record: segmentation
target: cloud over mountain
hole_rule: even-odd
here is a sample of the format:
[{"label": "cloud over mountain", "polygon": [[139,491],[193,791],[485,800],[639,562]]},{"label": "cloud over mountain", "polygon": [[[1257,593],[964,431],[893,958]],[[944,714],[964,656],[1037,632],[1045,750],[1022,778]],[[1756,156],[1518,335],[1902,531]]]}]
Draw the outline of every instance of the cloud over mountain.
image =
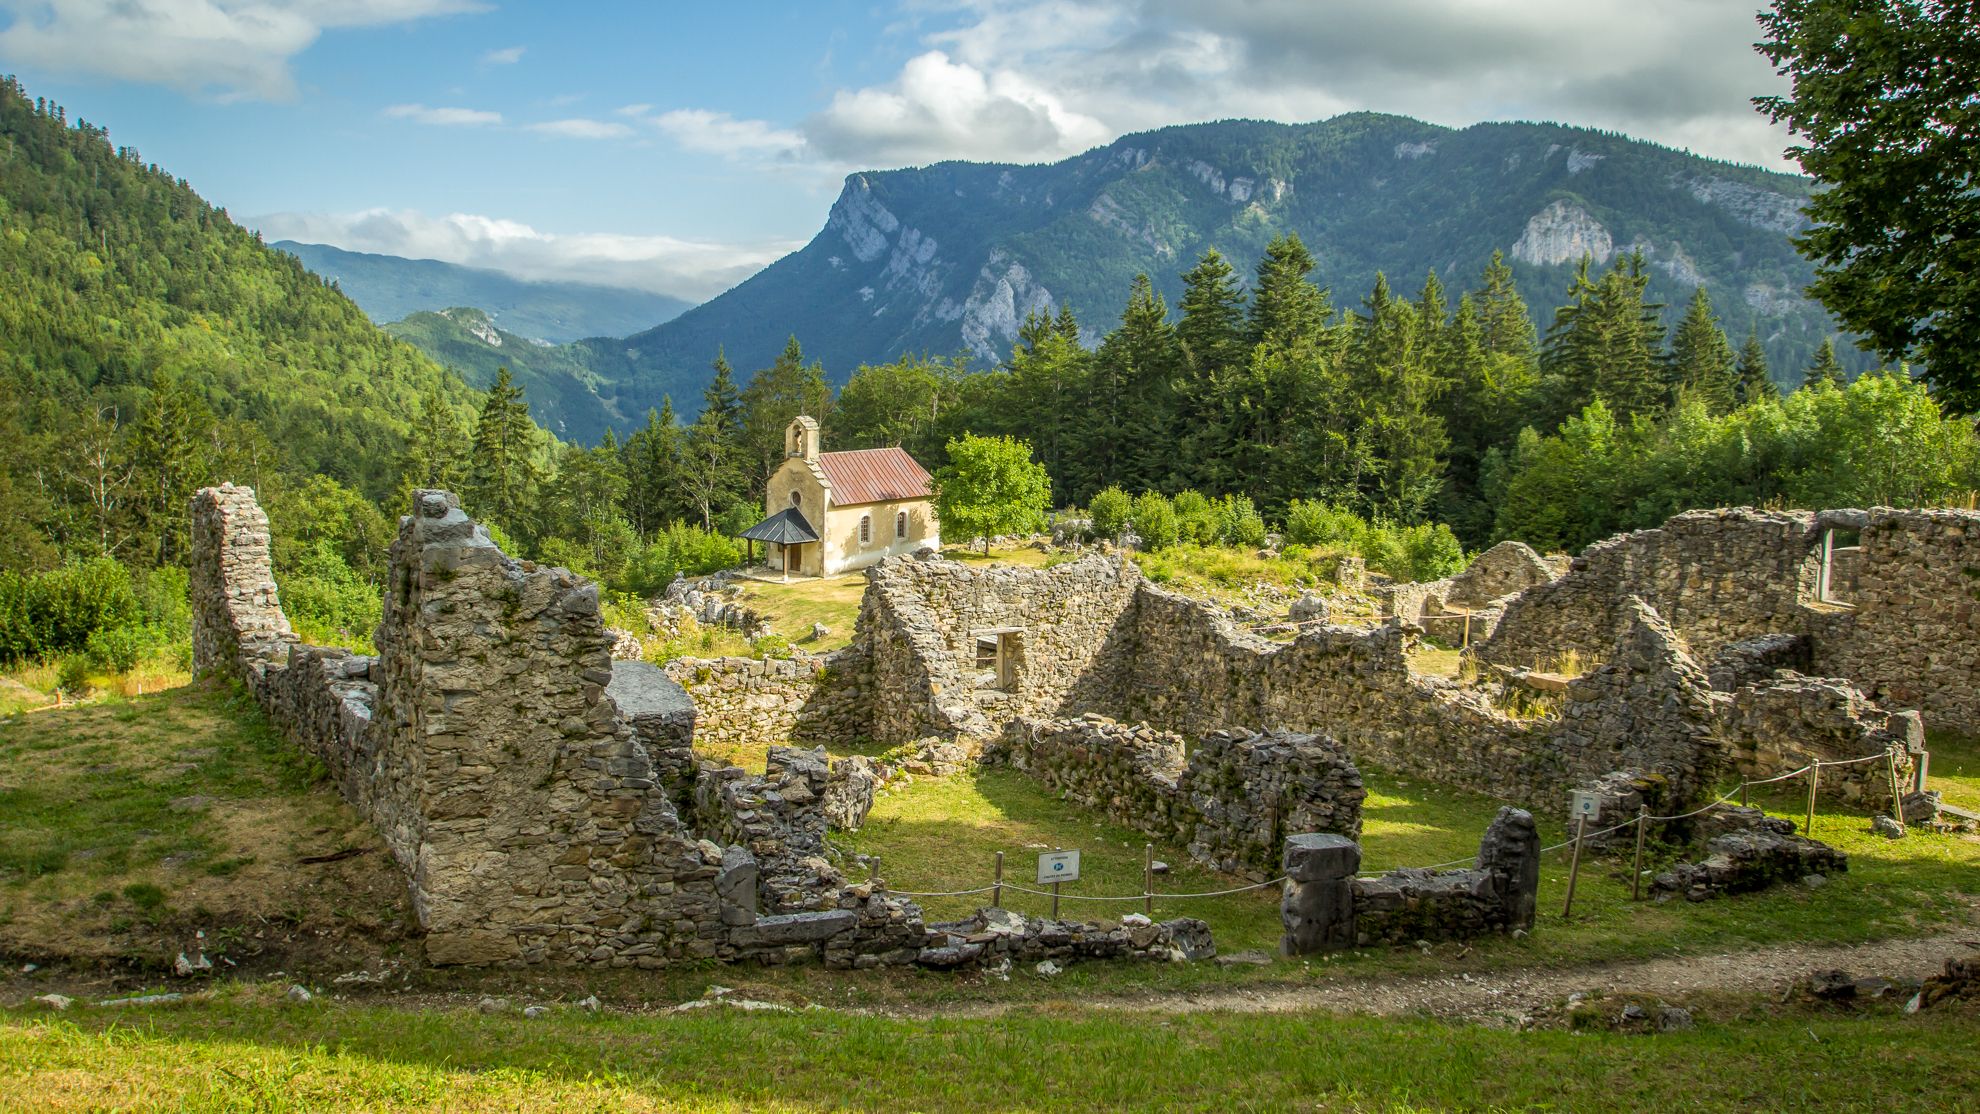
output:
[{"label": "cloud over mountain", "polygon": [[665,237],[595,233],[557,234],[541,232],[523,223],[458,213],[437,219],[415,210],[374,209],[353,214],[280,213],[243,220],[246,225],[260,229],[266,239],[331,245],[346,250],[441,261],[498,270],[522,279],[579,281],[641,289],[699,303],[740,281],[772,261],[803,245],[799,242],[715,243]]}]

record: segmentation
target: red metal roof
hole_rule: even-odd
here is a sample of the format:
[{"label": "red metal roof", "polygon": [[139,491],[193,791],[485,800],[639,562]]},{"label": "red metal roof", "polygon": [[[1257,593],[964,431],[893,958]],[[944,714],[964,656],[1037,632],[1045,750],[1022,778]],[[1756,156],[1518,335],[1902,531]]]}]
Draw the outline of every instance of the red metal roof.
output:
[{"label": "red metal roof", "polygon": [[931,476],[901,448],[887,448],[820,453],[818,463],[832,487],[832,504],[842,506],[887,501],[930,497]]}]

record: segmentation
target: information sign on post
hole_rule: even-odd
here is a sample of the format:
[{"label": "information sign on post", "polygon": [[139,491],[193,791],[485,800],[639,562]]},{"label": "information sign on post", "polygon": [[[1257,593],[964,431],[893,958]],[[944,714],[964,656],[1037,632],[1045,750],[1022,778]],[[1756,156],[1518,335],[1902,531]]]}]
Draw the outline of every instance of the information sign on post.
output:
[{"label": "information sign on post", "polygon": [[1600,820],[1600,798],[1596,792],[1577,790],[1571,793],[1570,820],[1593,822]]},{"label": "information sign on post", "polygon": [[1037,881],[1041,884],[1060,883],[1079,880],[1080,860],[1080,852],[1076,850],[1048,852],[1039,856]]}]

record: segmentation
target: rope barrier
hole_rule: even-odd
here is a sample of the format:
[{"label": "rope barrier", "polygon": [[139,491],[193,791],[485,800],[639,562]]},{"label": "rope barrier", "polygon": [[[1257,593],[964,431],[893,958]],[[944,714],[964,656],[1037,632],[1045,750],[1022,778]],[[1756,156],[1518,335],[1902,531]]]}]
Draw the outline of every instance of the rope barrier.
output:
[{"label": "rope barrier", "polygon": [[[1155,898],[1166,900],[1202,899],[1255,891],[1283,883],[1287,875],[1266,882],[1226,890],[1192,894],[1148,893],[1120,897],[1091,895],[1057,894],[1010,883],[959,891],[942,892],[886,891],[892,896],[915,897],[942,897],[971,896],[1001,889],[1038,896],[1070,901],[1113,902],[1145,902]],[[1849,760],[1815,761],[1798,769],[1772,778],[1746,781],[1707,804],[1690,812],[1669,816],[1638,816],[1596,832],[1579,836],[1584,841],[1628,828],[1641,822],[1666,822],[1690,818],[1714,808],[1746,789],[1798,777],[1826,766],[1842,766],[1886,759],[1887,752]],[[1435,871],[1476,861],[1477,855],[1473,855],[1420,869]],[[1542,855],[1573,846],[1577,840],[1572,839],[1541,849]],[[1378,877],[1392,871],[1418,868],[1397,867],[1387,871],[1360,871],[1355,877]]]}]

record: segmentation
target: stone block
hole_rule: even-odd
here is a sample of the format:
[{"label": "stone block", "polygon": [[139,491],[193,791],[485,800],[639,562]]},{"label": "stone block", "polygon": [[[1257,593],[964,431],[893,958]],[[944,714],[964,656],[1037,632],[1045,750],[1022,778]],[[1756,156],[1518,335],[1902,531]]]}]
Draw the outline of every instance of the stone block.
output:
[{"label": "stone block", "polygon": [[858,915],[850,911],[829,910],[759,918],[755,925],[736,928],[731,934],[731,941],[738,947],[765,947],[817,942],[858,927]]},{"label": "stone block", "polygon": [[1362,853],[1357,842],[1344,836],[1330,833],[1311,833],[1286,836],[1281,869],[1295,882],[1313,882],[1351,877],[1359,871]]}]

